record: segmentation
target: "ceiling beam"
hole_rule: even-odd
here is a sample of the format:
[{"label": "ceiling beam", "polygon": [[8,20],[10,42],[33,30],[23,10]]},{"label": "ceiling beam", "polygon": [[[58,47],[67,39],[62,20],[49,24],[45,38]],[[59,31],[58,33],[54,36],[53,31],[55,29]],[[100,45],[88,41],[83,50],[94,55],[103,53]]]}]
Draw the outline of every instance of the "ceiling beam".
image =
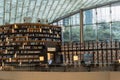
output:
[{"label": "ceiling beam", "polygon": [[[86,10],[88,10],[101,7],[104,6],[109,5],[120,2],[120,0],[116,0],[118,1],[113,1],[106,3],[98,5],[92,6],[88,8],[81,8],[85,11]],[[80,9],[74,12],[69,13],[69,14],[62,16],[56,19],[51,22],[52,23],[56,22],[60,20],[68,17],[75,14],[80,12]]]},{"label": "ceiling beam", "polygon": [[40,11],[42,6],[43,1],[41,0],[40,4],[37,14],[36,18],[37,16],[39,18]]},{"label": "ceiling beam", "polygon": [[[61,10],[58,10],[58,11],[55,16],[58,16],[59,12],[61,12],[65,2],[67,1],[65,0],[64,1],[61,6]],[[50,18],[50,22],[52,19],[51,18],[52,16]]]},{"label": "ceiling beam", "polygon": [[23,12],[25,1],[26,0],[23,0],[21,12],[20,17],[20,22],[22,22],[22,18]]},{"label": "ceiling beam", "polygon": [[50,7],[48,11],[48,15],[47,13],[46,18],[47,20],[50,13],[51,9],[53,5],[54,1],[52,0],[52,5],[50,5]]},{"label": "ceiling beam", "polygon": [[29,1],[27,10],[26,15],[27,17],[30,9],[31,0],[27,0]]},{"label": "ceiling beam", "polygon": [[41,19],[44,19],[44,17],[43,17],[45,13],[47,5],[48,5],[49,1],[50,0],[48,0],[46,4],[45,5],[44,9],[42,13]]},{"label": "ceiling beam", "polygon": [[17,12],[18,6],[18,0],[17,0],[16,5],[15,13],[14,24],[16,21]]},{"label": "ceiling beam", "polygon": [[6,4],[5,6],[6,0],[4,0],[4,1],[3,5],[4,3],[3,8],[3,24],[5,24],[5,8]]},{"label": "ceiling beam", "polygon": [[[78,4],[79,3],[74,1],[72,4],[71,6],[70,4],[69,10],[68,8],[66,12],[65,13],[64,11],[63,15],[66,14],[67,11],[68,14],[69,12],[69,11],[75,8],[77,6],[74,4]],[[78,0],[78,1],[79,1],[80,0]]]},{"label": "ceiling beam", "polygon": [[52,19],[54,14],[57,9],[58,4],[59,6],[60,1],[61,0],[58,1],[53,13],[52,14],[50,18],[50,22]]},{"label": "ceiling beam", "polygon": [[11,20],[11,16],[12,4],[12,0],[10,0],[10,7],[9,18],[9,24]]},{"label": "ceiling beam", "polygon": [[[34,7],[32,11],[32,15],[31,17],[32,19],[35,12],[37,1],[38,0],[35,0],[35,2]],[[34,20],[33,18],[32,20]]]},{"label": "ceiling beam", "polygon": [[[75,0],[74,2],[70,1],[69,2],[63,11],[59,16],[61,16],[67,12],[66,10],[70,10],[71,7],[73,6],[72,3],[75,4]],[[53,20],[58,17],[56,16]],[[69,7],[70,5],[70,8]],[[68,9],[68,8],[69,8],[70,9]]]}]

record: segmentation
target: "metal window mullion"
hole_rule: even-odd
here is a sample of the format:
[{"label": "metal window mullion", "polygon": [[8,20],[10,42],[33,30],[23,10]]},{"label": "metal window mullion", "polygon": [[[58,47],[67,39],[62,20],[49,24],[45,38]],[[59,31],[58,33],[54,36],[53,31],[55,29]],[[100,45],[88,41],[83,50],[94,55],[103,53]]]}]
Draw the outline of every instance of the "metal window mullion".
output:
[{"label": "metal window mullion", "polygon": [[11,16],[12,4],[12,0],[10,0],[10,7],[9,18],[9,24],[11,20]]},{"label": "metal window mullion", "polygon": [[75,7],[70,10],[70,12],[71,12],[76,9],[79,4],[82,4],[80,3],[84,0],[79,1],[79,2]]},{"label": "metal window mullion", "polygon": [[[48,15],[46,17],[47,19],[50,13],[50,11],[54,3],[54,1],[52,0],[52,6],[51,4],[50,8],[48,12]],[[59,0],[59,1],[60,1],[61,0]]]},{"label": "metal window mullion", "polygon": [[102,4],[106,2],[106,1],[101,0],[99,3],[100,4]]},{"label": "metal window mullion", "polygon": [[5,8],[6,4],[5,6],[6,0],[4,0],[4,4],[3,8],[4,6],[3,11],[3,24],[5,24]]},{"label": "metal window mullion", "polygon": [[[65,10],[62,6],[62,10],[53,18],[53,21],[58,15],[61,15],[64,11]],[[65,2],[66,3],[67,0],[64,1],[63,6]],[[67,5],[64,7],[67,7],[68,3]],[[60,17],[61,16],[59,16],[59,17]],[[51,20],[52,20],[52,19],[51,19]]]},{"label": "metal window mullion", "polygon": [[[75,9],[77,5],[78,5],[82,2],[81,1],[84,1],[83,0],[79,1],[76,5],[75,7],[74,5],[74,8],[71,8],[71,12],[72,11]],[[58,19],[60,18],[56,18],[55,21]],[[71,15],[70,13],[69,15]],[[65,4],[65,1],[64,2]],[[77,11],[77,13],[78,13],[78,12]],[[57,15],[56,14],[56,16],[57,16]],[[54,21],[53,20],[53,22],[54,22]],[[73,10],[72,10],[72,9],[73,9]]]},{"label": "metal window mullion", "polygon": [[80,2],[78,2],[73,6],[75,7],[72,7],[70,11],[75,9],[77,5],[78,6],[81,2],[82,0],[81,1],[77,0]]},{"label": "metal window mullion", "polygon": [[75,10],[77,8],[81,9],[80,8],[86,4],[88,0],[84,1],[79,7],[76,6]]},{"label": "metal window mullion", "polygon": [[17,0],[16,5],[15,13],[14,24],[16,20],[17,10],[18,4],[18,0]]},{"label": "metal window mullion", "polygon": [[[62,6],[61,9],[62,9],[64,4],[66,1],[67,0],[64,0],[63,4],[60,6]],[[57,14],[54,16],[57,16],[60,11],[61,13],[61,10],[58,10]],[[50,20],[51,20],[51,19],[50,18]]]},{"label": "metal window mullion", "polygon": [[[75,0],[73,4],[73,5],[70,5],[68,7],[70,6],[70,8],[66,10],[69,10],[65,12],[63,14],[63,15],[67,13],[66,12],[68,12],[69,11],[71,7],[75,4]],[[72,2],[71,1],[71,3],[72,3]]]},{"label": "metal window mullion", "polygon": [[[19,12],[19,15],[18,16],[16,16],[16,19],[18,19],[19,22],[21,22],[21,18],[22,18],[21,13],[22,12],[23,1],[22,2],[20,2],[20,4],[17,4],[21,6],[18,6],[18,9],[19,9],[19,7],[20,7],[21,10],[21,12],[20,12],[20,10],[18,11]],[[26,1],[24,0],[24,1]]]},{"label": "metal window mullion", "polygon": [[69,17],[70,21],[70,42],[74,41],[72,39],[73,34],[72,36],[73,33],[72,32],[72,26],[71,25],[72,21],[71,17]]},{"label": "metal window mullion", "polygon": [[69,2],[65,7],[63,11],[61,11],[61,13],[59,14],[59,18],[67,8],[68,6],[71,2],[69,0]]},{"label": "metal window mullion", "polygon": [[39,16],[41,8],[43,1],[41,1],[37,14],[37,18]]},{"label": "metal window mullion", "polygon": [[[83,8],[84,11],[87,10],[100,7],[103,6],[114,3],[116,3],[120,2],[120,1],[112,1],[107,3],[99,5],[94,5],[91,7],[87,8]],[[80,10],[78,10],[74,12],[71,11],[71,14],[70,12],[68,16],[72,14],[78,13]],[[65,16],[58,18],[53,21],[52,23],[57,21],[65,17]],[[100,1],[103,2],[102,0]],[[80,2],[81,4],[81,1]],[[75,8],[74,7],[74,9],[75,9]],[[66,16],[67,16],[67,15],[66,14]]]},{"label": "metal window mullion", "polygon": [[22,7],[22,9],[20,17],[20,21],[22,22],[22,18],[24,6],[25,0],[23,0]]},{"label": "metal window mullion", "polygon": [[29,0],[28,9],[27,7],[26,17],[28,15],[30,8],[31,0]]},{"label": "metal window mullion", "polygon": [[[52,20],[52,16],[55,14],[52,14],[50,18],[50,22]],[[58,3],[59,5],[60,0],[59,1],[56,6],[55,9],[56,11],[57,7]]]},{"label": "metal window mullion", "polygon": [[[85,6],[89,5],[87,6],[91,5],[91,3],[90,5],[91,1],[87,3],[86,2],[83,6],[87,7]],[[94,4],[100,1],[98,0],[94,0],[93,2],[92,0],[92,4]]]},{"label": "metal window mullion", "polygon": [[104,0],[97,0],[97,1],[92,4],[98,5],[96,4],[99,3]]},{"label": "metal window mullion", "polygon": [[43,16],[46,10],[47,5],[49,2],[49,0],[48,0],[46,4],[45,3],[45,7],[42,13],[41,17],[43,20]]},{"label": "metal window mullion", "polygon": [[111,5],[109,5],[110,9],[110,42],[112,39],[112,12]]},{"label": "metal window mullion", "polygon": [[98,4],[96,4],[87,8],[82,9],[85,10],[87,10],[95,8],[97,8],[108,5],[120,2],[120,1],[111,1],[106,3],[102,1],[104,0],[100,0],[99,2],[99,6]]},{"label": "metal window mullion", "polygon": [[97,9],[95,9],[96,21],[96,39],[97,37],[96,42],[98,41],[98,19],[96,18],[98,18],[97,14],[98,16]]},{"label": "metal window mullion", "polygon": [[33,19],[33,14],[34,14],[37,1],[37,0],[35,2],[35,3],[32,13],[32,17]]}]

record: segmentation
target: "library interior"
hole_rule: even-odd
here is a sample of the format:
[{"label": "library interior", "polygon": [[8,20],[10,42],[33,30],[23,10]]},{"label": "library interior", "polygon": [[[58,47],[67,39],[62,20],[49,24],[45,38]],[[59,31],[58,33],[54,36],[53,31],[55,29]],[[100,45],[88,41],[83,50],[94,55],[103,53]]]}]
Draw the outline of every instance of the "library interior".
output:
[{"label": "library interior", "polygon": [[113,71],[120,71],[120,29],[120,10],[120,0],[0,0],[0,71],[16,71],[49,72],[93,72],[108,71],[106,72]]}]

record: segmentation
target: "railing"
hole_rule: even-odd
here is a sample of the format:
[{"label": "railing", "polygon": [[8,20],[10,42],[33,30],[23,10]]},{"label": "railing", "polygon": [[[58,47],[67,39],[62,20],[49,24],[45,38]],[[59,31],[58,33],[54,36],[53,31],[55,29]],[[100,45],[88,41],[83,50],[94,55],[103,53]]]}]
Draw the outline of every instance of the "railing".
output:
[{"label": "railing", "polygon": [[111,64],[108,66],[96,66],[95,64],[89,65],[91,66],[85,65],[84,66],[82,65],[78,66],[80,65],[65,65],[61,64],[63,65],[53,64],[55,65],[45,65],[39,66],[41,65],[31,66],[4,66],[0,67],[0,70],[3,71],[23,71],[21,72],[27,71],[31,71],[46,72],[92,72],[107,71],[120,71],[120,64]]}]

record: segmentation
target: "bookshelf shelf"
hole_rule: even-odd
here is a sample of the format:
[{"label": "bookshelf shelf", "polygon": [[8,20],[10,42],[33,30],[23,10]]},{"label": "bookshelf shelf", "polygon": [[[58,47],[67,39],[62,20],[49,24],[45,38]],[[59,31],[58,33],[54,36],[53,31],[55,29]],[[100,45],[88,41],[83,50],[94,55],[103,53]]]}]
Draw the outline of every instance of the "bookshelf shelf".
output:
[{"label": "bookshelf shelf", "polygon": [[[1,66],[4,62],[4,65],[11,65],[15,63],[15,64],[19,66],[19,64],[22,65],[23,63],[27,65],[27,64],[31,64],[32,65],[31,63],[36,64],[41,63],[45,63],[45,65],[48,61],[48,52],[55,56],[56,54],[57,55],[59,51],[58,50],[61,46],[61,27],[49,25],[34,23],[17,23],[19,24],[14,24],[4,25],[0,26],[0,60]],[[55,48],[55,51],[48,51],[48,48]],[[43,59],[44,56],[44,60],[42,61],[39,60],[40,55]],[[55,57],[54,56],[54,61],[55,59]]]}]

